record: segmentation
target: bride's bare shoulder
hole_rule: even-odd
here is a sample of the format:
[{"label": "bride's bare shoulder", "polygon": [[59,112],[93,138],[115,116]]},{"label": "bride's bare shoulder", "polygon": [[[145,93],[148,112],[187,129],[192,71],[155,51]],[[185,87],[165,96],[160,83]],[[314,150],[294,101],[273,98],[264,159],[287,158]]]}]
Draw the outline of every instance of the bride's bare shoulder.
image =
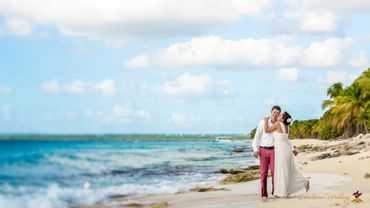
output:
[{"label": "bride's bare shoulder", "polygon": [[276,122],[278,123],[277,127],[278,126],[276,130],[278,133],[284,133],[283,129],[282,129],[284,126],[284,124],[280,122]]}]

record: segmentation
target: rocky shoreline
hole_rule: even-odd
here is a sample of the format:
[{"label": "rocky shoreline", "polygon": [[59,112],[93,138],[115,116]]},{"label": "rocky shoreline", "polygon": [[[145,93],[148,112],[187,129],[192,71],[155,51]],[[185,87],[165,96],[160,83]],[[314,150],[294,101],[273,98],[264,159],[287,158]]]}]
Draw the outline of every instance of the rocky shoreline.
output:
[{"label": "rocky shoreline", "polygon": [[[322,144],[305,144],[294,147],[302,154],[312,154],[314,155],[308,158],[312,161],[321,160],[329,158],[333,158],[343,156],[347,156],[351,155],[358,154],[365,151],[370,151],[370,134],[365,135],[361,134],[356,137],[348,139],[336,140],[327,141]],[[227,169],[221,168],[219,173],[228,174],[225,178],[220,181],[220,184],[230,184],[244,182],[252,181],[260,178],[259,165],[252,165],[245,168],[231,169]],[[309,163],[306,161],[301,164],[306,165]],[[236,151],[233,152],[241,152],[241,148]]]}]

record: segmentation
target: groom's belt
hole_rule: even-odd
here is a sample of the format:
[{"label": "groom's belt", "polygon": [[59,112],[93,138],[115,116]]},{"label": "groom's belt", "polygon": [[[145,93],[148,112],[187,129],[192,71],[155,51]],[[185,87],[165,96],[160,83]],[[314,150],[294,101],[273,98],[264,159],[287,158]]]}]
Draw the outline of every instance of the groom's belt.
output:
[{"label": "groom's belt", "polygon": [[273,149],[274,149],[274,146],[266,147],[260,146],[260,148],[266,149],[270,149],[268,150]]}]

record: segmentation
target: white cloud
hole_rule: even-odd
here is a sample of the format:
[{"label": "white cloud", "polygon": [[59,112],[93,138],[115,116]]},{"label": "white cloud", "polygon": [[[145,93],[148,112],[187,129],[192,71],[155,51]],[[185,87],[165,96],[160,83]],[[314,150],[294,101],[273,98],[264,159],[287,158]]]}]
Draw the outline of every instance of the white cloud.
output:
[{"label": "white cloud", "polygon": [[228,80],[223,80],[215,81],[210,75],[206,74],[195,75],[188,73],[184,73],[175,79],[166,81],[160,88],[159,91],[165,95],[178,101],[182,101],[195,98],[200,98],[211,97],[213,96],[218,98],[231,96],[233,93],[232,85],[232,81]]},{"label": "white cloud", "polygon": [[285,36],[279,36],[274,38],[256,39],[251,38],[236,40],[229,40],[216,36],[207,36],[205,37],[196,37],[186,42],[172,44],[166,48],[158,50],[156,53],[150,55],[146,54],[142,54],[128,61],[129,63],[143,56],[146,56],[146,66],[174,67],[195,67],[199,66],[206,67],[230,67],[235,66],[250,69],[253,67],[294,67],[298,66],[305,67],[332,67],[341,64],[343,55],[352,44],[353,40],[349,38],[329,38],[325,40],[313,42],[306,47],[302,45],[295,43],[292,38]]},{"label": "white cloud", "polygon": [[170,118],[171,122],[177,126],[190,126],[195,124],[199,122],[200,120],[200,118],[196,116],[191,114],[189,115],[184,114],[180,113],[171,113],[171,114]]},{"label": "white cloud", "polygon": [[0,86],[0,93],[3,94],[11,94],[12,93],[12,89],[10,87],[6,86]]},{"label": "white cloud", "polygon": [[101,82],[102,83],[98,83],[95,85],[95,89],[103,95],[108,97],[115,96],[117,92],[116,88],[115,83],[114,81],[109,79],[106,79]]},{"label": "white cloud", "polygon": [[125,64],[126,67],[131,68],[144,68],[148,66],[149,62],[147,55],[140,55],[136,57],[135,57],[127,62]]},{"label": "white cloud", "polygon": [[188,73],[185,73],[173,81],[166,81],[163,87],[163,92],[168,95],[170,96],[181,97],[198,96],[202,96],[208,94],[212,90],[212,86],[213,82],[211,77],[210,76],[206,74],[200,75],[192,75]]},{"label": "white cloud", "polygon": [[368,14],[370,11],[370,2],[366,0],[354,0],[349,3],[347,0],[307,0],[303,1],[299,0],[287,0],[287,9],[285,12],[285,17],[292,19],[296,19],[299,25],[299,29],[304,32],[316,32],[320,33],[327,32],[332,32],[337,30],[339,24],[345,19],[348,21],[352,15],[364,14]]},{"label": "white cloud", "polygon": [[289,18],[297,18],[300,23],[300,30],[304,32],[328,32],[332,31],[336,29],[336,23],[337,19],[338,19],[334,13],[327,11],[297,11],[291,12],[293,11],[289,11],[287,12],[286,12],[285,16]]},{"label": "white cloud", "polygon": [[70,84],[68,84],[64,86],[60,86],[59,88],[60,90],[64,90],[66,93],[75,94],[84,94],[87,90],[88,87],[87,84],[79,80],[75,80]]},{"label": "white cloud", "polygon": [[280,68],[277,73],[277,78],[282,81],[286,81],[290,82],[297,81],[299,78],[299,73],[297,69],[295,68]]},{"label": "white cloud", "polygon": [[[216,26],[225,25],[236,21],[244,16],[249,16],[258,17],[267,15],[271,5],[270,0],[261,0],[257,1],[249,0],[231,0],[227,1],[217,0],[199,0],[195,1],[177,0],[138,0],[134,1],[124,0],[111,0],[101,1],[79,0],[35,0],[31,1],[25,0],[0,0],[0,14],[6,19],[21,19],[31,25],[49,25],[54,26],[67,35],[82,36],[94,39],[102,39],[111,43],[117,41],[121,42],[127,38],[144,37],[168,37],[200,34]],[[29,33],[31,29],[27,29],[23,34]]]},{"label": "white cloud", "polygon": [[32,32],[32,25],[25,21],[21,19],[7,19],[6,22],[6,29],[12,34],[14,34],[18,36],[27,36],[31,34]]},{"label": "white cloud", "polygon": [[323,41],[317,42],[312,43],[303,53],[303,65],[310,67],[329,67],[338,65],[342,59],[343,52],[352,44],[353,40],[349,38],[330,38]]},{"label": "white cloud", "polygon": [[326,77],[324,79],[320,77],[318,81],[322,83],[322,82],[328,84],[333,84],[337,82],[348,83],[350,83],[356,79],[356,77],[355,75],[351,75],[346,72],[346,71],[341,70],[337,70],[335,71],[331,70],[326,73]]},{"label": "white cloud", "polygon": [[364,68],[368,67],[368,60],[367,58],[364,50],[363,50],[361,51],[360,52],[360,53],[353,55],[351,60],[350,61],[350,66],[362,68]]},{"label": "white cloud", "polygon": [[286,37],[280,37],[272,39],[255,39],[251,38],[238,40],[225,40],[220,37],[214,36],[210,36],[206,37],[197,37],[190,40],[189,42],[174,44],[159,52],[159,60],[165,65],[174,65],[183,66],[196,65],[200,66],[204,65],[209,66],[238,65],[267,66],[272,64],[277,65],[284,65],[293,61],[298,57],[295,57],[299,54],[300,48],[295,46],[290,45],[290,39]]},{"label": "white cloud", "polygon": [[60,84],[58,80],[57,79],[53,79],[42,83],[42,90],[47,93],[54,94],[65,93],[63,94],[82,95],[88,93],[97,93],[107,97],[111,97],[116,95],[117,92],[114,80],[106,79],[99,83],[91,83],[85,82],[78,80],[76,80],[69,84]]},{"label": "white cloud", "polygon": [[317,12],[310,12],[303,14],[303,18],[301,20],[301,30],[304,31],[325,32],[331,31],[335,29],[335,23],[337,19],[336,15],[330,12],[324,11],[319,11]]}]

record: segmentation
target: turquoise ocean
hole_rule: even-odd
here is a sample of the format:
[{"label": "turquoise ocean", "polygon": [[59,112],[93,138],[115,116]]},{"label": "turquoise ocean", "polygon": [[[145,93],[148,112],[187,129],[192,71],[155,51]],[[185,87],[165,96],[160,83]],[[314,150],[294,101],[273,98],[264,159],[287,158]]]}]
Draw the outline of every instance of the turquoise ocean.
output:
[{"label": "turquoise ocean", "polygon": [[[99,140],[87,138],[83,140],[60,140],[56,139],[50,140],[0,140],[0,207],[13,208],[64,208],[82,204],[94,204],[111,196],[120,195],[137,195],[149,193],[172,193],[185,192],[192,188],[202,186],[214,184],[226,176],[216,172],[221,168],[231,168],[244,167],[255,161],[251,156],[251,146],[249,141],[238,141],[227,139],[161,139],[157,136],[155,140],[128,139],[116,140]],[[239,153],[233,152],[234,148],[245,147],[245,152]]]}]

